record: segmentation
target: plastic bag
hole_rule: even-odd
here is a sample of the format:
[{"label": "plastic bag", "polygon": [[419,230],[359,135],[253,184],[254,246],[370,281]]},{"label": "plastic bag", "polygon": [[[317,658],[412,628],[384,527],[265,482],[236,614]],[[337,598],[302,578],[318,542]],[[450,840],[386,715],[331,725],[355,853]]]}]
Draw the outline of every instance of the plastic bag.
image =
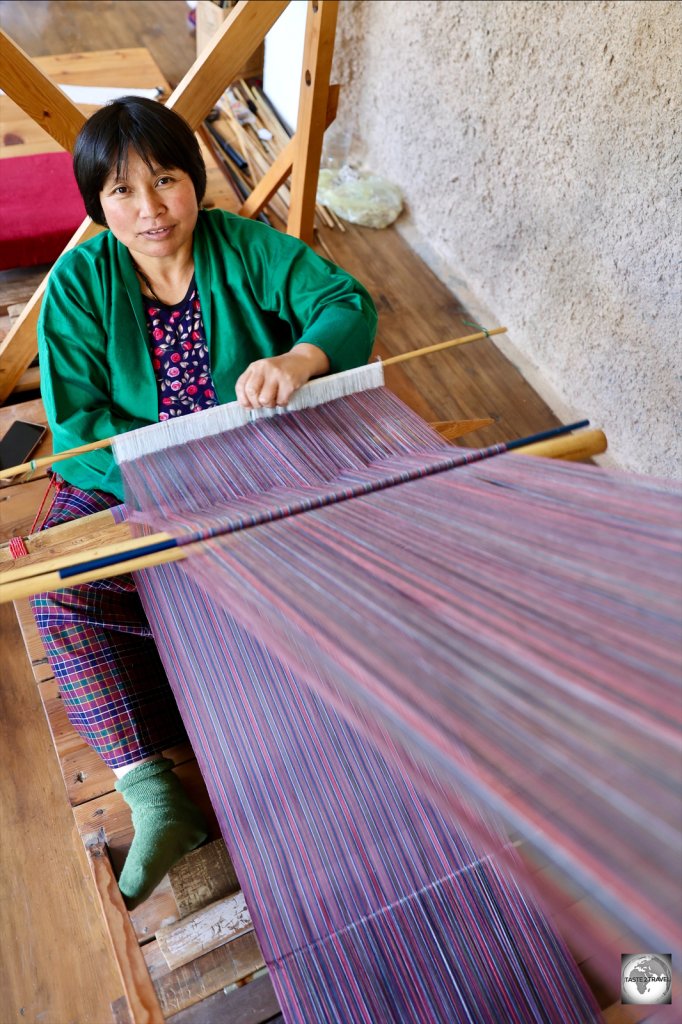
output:
[{"label": "plastic bag", "polygon": [[323,168],[319,173],[317,201],[331,210],[339,217],[351,223],[378,229],[387,227],[398,217],[403,207],[402,194],[397,186],[375,175],[361,171],[346,165],[337,170]]}]

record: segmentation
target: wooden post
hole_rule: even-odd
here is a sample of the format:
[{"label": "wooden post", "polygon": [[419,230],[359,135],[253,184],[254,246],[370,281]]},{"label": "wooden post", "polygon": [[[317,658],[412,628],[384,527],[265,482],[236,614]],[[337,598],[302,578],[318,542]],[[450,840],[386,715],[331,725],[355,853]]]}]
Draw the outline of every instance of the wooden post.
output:
[{"label": "wooden post", "polygon": [[339,0],[309,0],[296,136],[296,151],[293,163],[290,204],[287,233],[301,238],[309,244],[313,243],[313,227],[317,187],[328,101],[329,85]]},{"label": "wooden post", "polygon": [[137,1024],[163,1024],[164,1019],[160,1004],[121,894],[114,876],[106,847],[102,841],[86,846],[88,857],[105,923],[116,955],[116,959],[132,1019]]},{"label": "wooden post", "polygon": [[78,133],[86,118],[83,114],[57,85],[36,66],[28,55],[9,38],[4,31],[0,30],[0,86],[9,97],[64,148],[71,151]]}]

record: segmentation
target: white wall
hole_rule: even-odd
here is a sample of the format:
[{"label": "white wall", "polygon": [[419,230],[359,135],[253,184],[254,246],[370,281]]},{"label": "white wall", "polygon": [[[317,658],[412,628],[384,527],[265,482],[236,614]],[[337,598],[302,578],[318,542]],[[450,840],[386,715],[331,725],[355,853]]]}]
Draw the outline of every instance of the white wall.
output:
[{"label": "white wall", "polygon": [[264,91],[275,107],[280,117],[291,131],[296,129],[304,47],[307,10],[307,0],[292,0],[265,37],[265,49],[263,83]]},{"label": "white wall", "polygon": [[563,2],[423,0],[341,0],[333,80],[344,83],[338,122],[354,131],[355,153],[367,166],[402,186],[408,209],[396,226],[478,318],[510,327],[509,342],[502,344],[533,384],[562,416],[586,416],[607,431],[611,458],[626,469],[681,477],[680,246],[682,5],[664,0]]}]

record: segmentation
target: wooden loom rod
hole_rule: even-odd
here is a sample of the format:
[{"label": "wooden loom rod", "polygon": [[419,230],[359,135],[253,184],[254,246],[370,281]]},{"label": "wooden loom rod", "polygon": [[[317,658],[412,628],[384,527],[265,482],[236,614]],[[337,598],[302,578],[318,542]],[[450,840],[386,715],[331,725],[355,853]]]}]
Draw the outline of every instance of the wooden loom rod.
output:
[{"label": "wooden loom rod", "polygon": [[509,453],[536,457],[557,458],[566,461],[580,461],[604,453],[607,449],[607,440],[604,432],[598,429],[582,431],[572,436],[557,437],[513,449]]},{"label": "wooden loom rod", "polygon": [[[74,456],[110,446],[115,439],[111,437],[65,451],[2,470],[0,472],[0,479],[25,474]],[[499,327],[490,330],[440,343],[389,358],[383,361],[384,366],[390,365],[452,347],[480,340],[490,335],[506,333],[507,327]]]},{"label": "wooden loom rod", "polygon": [[383,360],[384,366],[393,365],[408,360],[417,356],[421,356],[440,351],[452,347],[469,343],[474,341],[481,340],[490,336],[506,333],[507,327],[498,327],[490,330],[439,343],[410,352],[403,353]]},{"label": "wooden loom rod", "polygon": [[[178,540],[164,531],[143,537],[131,538],[121,542],[81,552],[75,562],[72,553],[9,570],[0,574],[0,603],[16,600],[33,594],[88,582],[128,572],[136,571],[183,559],[189,554],[188,548],[202,539],[178,545]],[[573,436],[560,436],[523,448],[523,438],[514,451],[534,456],[546,455],[573,460],[605,451],[606,441],[602,431],[592,430]],[[573,429],[575,424],[553,429],[555,434]],[[83,565],[83,570],[77,573],[78,565]],[[61,574],[68,569],[68,576]]]}]

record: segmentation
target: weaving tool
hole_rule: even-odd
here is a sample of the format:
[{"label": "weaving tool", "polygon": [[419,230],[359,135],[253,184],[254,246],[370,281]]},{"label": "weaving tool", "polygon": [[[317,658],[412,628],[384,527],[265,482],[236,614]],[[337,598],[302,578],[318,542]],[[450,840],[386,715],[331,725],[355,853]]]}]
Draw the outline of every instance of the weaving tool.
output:
[{"label": "weaving tool", "polygon": [[[489,992],[476,991],[477,1019],[500,1019],[503,1008],[479,1001],[504,990],[504,979],[482,976],[475,941],[484,941],[487,948],[497,948],[502,937],[494,925],[488,935],[481,899],[489,884],[496,888],[498,909],[504,920],[524,921],[520,934],[513,933],[514,952],[510,961],[497,949],[502,961],[493,969],[513,973],[528,956],[556,971],[571,993],[562,997],[581,1006],[577,1019],[590,1019],[590,1011],[576,992],[571,965],[507,875],[502,867],[511,856],[496,827],[481,817],[471,798],[480,806],[493,809],[575,876],[591,884],[592,894],[612,909],[620,896],[628,912],[630,929],[643,940],[669,936],[675,908],[669,905],[661,920],[661,906],[656,907],[655,933],[651,932],[651,905],[628,906],[627,876],[634,861],[626,859],[613,868],[608,863],[610,850],[590,851],[587,873],[580,857],[590,846],[589,827],[599,821],[609,803],[602,791],[577,821],[571,818],[571,784],[561,792],[561,774],[551,762],[556,726],[564,723],[562,709],[551,693],[539,717],[532,715],[537,680],[549,687],[537,666],[538,653],[530,630],[519,629],[522,639],[504,671],[489,663],[490,609],[482,618],[487,600],[499,599],[489,587],[502,566],[507,574],[514,572],[514,558],[496,547],[487,566],[485,550],[463,547],[448,570],[441,550],[451,533],[475,539],[477,518],[487,515],[490,522],[487,536],[499,538],[501,524],[509,522],[508,491],[520,490],[525,536],[514,539],[521,552],[539,548],[536,524],[543,505],[553,501],[568,524],[571,545],[581,533],[552,492],[553,483],[546,483],[547,474],[554,471],[562,481],[569,470],[564,489],[570,492],[577,482],[574,471],[588,476],[590,509],[605,500],[609,513],[622,515],[639,487],[650,501],[655,494],[664,509],[670,496],[666,488],[653,482],[623,480],[623,493],[608,494],[611,477],[597,470],[540,463],[538,471],[515,468],[532,460],[495,460],[423,477],[429,466],[442,460],[444,447],[427,426],[379,388],[282,417],[258,419],[222,435],[225,412],[212,411],[179,420],[170,431],[167,424],[126,435],[115,444],[128,486],[135,484],[128,503],[134,518],[188,535],[201,523],[211,529],[236,521],[246,522],[256,514],[268,517],[282,509],[294,512],[303,497],[309,506],[311,494],[343,498],[354,485],[379,484],[373,493],[314,511],[291,514],[275,523],[245,530],[211,541],[187,561],[188,572],[169,566],[140,574],[138,580],[156,631],[171,652],[166,667],[207,781],[227,841],[232,850],[247,897],[261,913],[259,935],[278,985],[279,997],[294,1019],[356,1019],[341,1016],[336,1018],[339,982],[351,968],[342,958],[336,963],[337,983],[328,988],[316,972],[323,970],[312,949],[304,952],[298,937],[295,969],[289,953],[282,953],[282,927],[291,941],[288,928],[319,929],[320,920],[298,920],[299,906],[289,923],[290,907],[283,908],[282,892],[290,892],[294,880],[289,873],[306,878],[312,870],[296,857],[278,880],[280,849],[274,865],[269,861],[271,839],[293,828],[282,848],[293,851],[300,843],[299,824],[290,820],[293,808],[301,807],[299,769],[304,760],[306,784],[314,795],[312,813],[321,799],[329,814],[340,792],[324,788],[343,777],[355,798],[370,777],[373,783],[364,799],[378,817],[365,819],[357,806],[346,821],[370,821],[373,836],[393,833],[381,816],[391,814],[397,786],[400,790],[400,815],[407,823],[415,819],[430,832],[436,828],[441,861],[457,865],[455,876],[467,875],[467,899],[476,924],[476,935],[486,934],[485,941],[461,934],[446,907],[462,905],[463,892],[453,892],[451,876],[433,874],[433,846],[425,855],[422,835],[417,859],[426,869],[444,917],[434,953],[442,965],[453,955]],[[335,588],[353,562],[357,575],[345,579],[346,590],[367,600],[368,573],[354,547],[368,533],[363,550],[381,583],[387,566],[402,567],[415,580],[434,552],[446,578],[436,582],[443,588],[435,606],[428,600],[419,623],[428,643],[415,651],[401,646],[405,629],[413,629],[414,599],[402,592],[404,579],[388,581],[391,604],[410,598],[397,614],[398,629],[387,642],[373,620],[372,589],[358,621],[349,622],[337,613],[344,603],[334,600]],[[631,732],[626,739],[649,743],[649,760],[634,766],[618,761],[624,750],[614,741],[605,766],[607,772],[627,770],[630,789],[647,763],[654,779],[646,777],[645,789],[671,775],[669,721],[643,723],[630,722]],[[446,638],[457,624],[443,617],[443,606],[466,603],[461,591],[464,558],[473,568],[472,612],[469,622],[473,633],[480,632],[485,642],[478,648],[470,642],[449,652],[443,677],[443,656],[429,662],[445,641],[438,637],[438,627],[447,627]],[[415,997],[425,1016],[413,1019],[444,1020],[465,1019],[461,1003],[455,1011],[453,989],[436,976]],[[600,699],[602,718],[612,712],[621,716],[632,691],[593,693],[587,687],[574,699],[593,716]],[[365,965],[370,993],[363,990],[356,998],[369,1001],[366,1018],[354,1003],[359,1019],[402,1019],[396,1007],[373,1002],[377,968],[381,977],[390,966],[384,961],[381,967]],[[368,929],[367,913],[349,927],[364,934],[359,949],[345,949],[343,956],[367,955],[368,962],[386,956],[386,934]],[[485,743],[491,725],[511,720],[514,715],[521,721],[515,752],[500,745],[493,755]],[[325,850],[326,882],[336,892],[335,870],[358,870],[354,856],[337,864],[340,846]],[[329,767],[330,751],[320,746],[325,741],[333,751],[352,750],[351,766],[367,756],[360,774],[343,775],[349,761]],[[588,732],[587,748],[604,740],[598,724],[590,731],[570,704],[566,720],[576,732]],[[321,542],[339,517],[354,523],[339,549]],[[546,583],[553,598],[565,584],[550,555],[552,544],[543,543],[541,557],[551,563]],[[439,677],[437,690],[410,694],[410,673],[416,664],[428,679]],[[297,790],[288,794],[284,825],[272,802],[275,787],[287,779]],[[270,713],[299,738],[285,740],[271,720],[261,721],[256,711],[267,699],[276,701]],[[230,642],[217,641],[216,653],[200,664],[192,653],[192,636],[203,636],[205,648],[226,635]],[[394,966],[400,977],[425,967],[408,941],[404,961]],[[670,836],[649,876],[670,879]],[[666,785],[656,792],[667,800],[656,825],[662,835],[675,817]],[[396,548],[387,543],[395,501],[402,506],[400,540]],[[458,657],[476,666],[474,686],[470,678],[461,693],[457,687]],[[401,863],[400,836],[396,836],[390,850],[374,845],[374,856],[381,864],[395,856]],[[274,771],[268,751],[284,749],[296,751],[295,772],[286,758]],[[546,774],[548,766],[554,770],[548,775],[546,797],[533,809],[533,787]],[[549,727],[539,758],[529,757],[527,741]],[[319,618],[320,597],[335,601],[333,623]],[[222,418],[215,440],[206,437],[202,417]],[[305,1017],[312,1012],[305,999],[323,999],[329,1016]],[[424,876],[411,877],[412,890],[397,899],[411,901],[424,885]],[[317,754],[297,747],[303,737],[325,736],[327,741],[315,740]],[[262,788],[254,804],[244,797],[245,779],[250,790],[256,778]],[[307,894],[305,905],[329,909],[326,896]],[[648,851],[628,838],[625,847],[636,861]],[[151,438],[163,448],[162,457],[140,453]],[[401,672],[386,667],[386,648],[397,653]],[[384,490],[386,480],[396,475],[416,478]],[[570,563],[573,573],[584,568],[585,554],[582,550]],[[364,643],[349,663],[349,636]],[[437,532],[420,536],[424,520],[435,519]],[[302,529],[305,539],[287,555],[290,533],[295,539]],[[293,726],[294,710],[305,708],[306,722]],[[241,737],[238,756],[230,747],[237,727]],[[270,811],[261,821],[261,794],[266,794]],[[471,849],[466,833],[476,838],[484,859]],[[319,850],[319,830],[303,847]],[[224,687],[226,678],[234,680],[241,699]],[[494,883],[480,875],[482,862],[494,874]],[[444,506],[440,493],[444,479],[451,477]],[[509,789],[510,766],[517,771],[516,789]],[[539,610],[548,603],[542,588],[536,594]],[[192,495],[182,485],[191,465]],[[417,926],[416,948],[429,948]],[[452,815],[467,827],[465,834],[452,827]],[[375,626],[369,637],[358,635],[363,624]],[[584,618],[594,618],[599,634],[600,618],[591,607]],[[176,435],[190,430],[200,434],[191,441]],[[338,837],[344,833],[335,811],[333,815]],[[491,481],[477,479],[477,472],[493,473]],[[556,1019],[572,1019],[565,1005]],[[537,1012],[528,1007],[529,1019],[554,1019],[533,1015]],[[489,489],[481,498],[474,491],[480,485]],[[375,593],[380,605],[387,606],[380,590]],[[509,672],[509,694],[505,693],[505,672]],[[600,761],[592,748],[592,769]],[[187,621],[187,606],[193,609],[193,621]],[[389,920],[396,909],[380,911]],[[580,613],[580,593],[572,614]],[[643,561],[648,563],[651,552],[643,549]],[[459,722],[468,723],[464,731],[455,727]],[[349,894],[342,904],[355,905]],[[502,510],[500,521],[495,516],[496,506]],[[644,667],[651,652],[643,651]],[[253,473],[260,474],[256,482],[248,480]],[[282,714],[280,700],[285,700],[286,714]],[[235,480],[242,481],[243,491],[235,487]],[[652,589],[662,591],[659,578]],[[528,608],[512,609],[523,616]],[[375,658],[380,650],[385,664]],[[477,735],[483,746],[471,742]],[[369,668],[363,659],[374,658]],[[643,811],[634,799],[633,809]],[[610,847],[614,829],[607,835]],[[604,545],[600,534],[596,547]],[[342,632],[332,635],[337,624]],[[268,684],[268,671],[275,674]],[[298,597],[292,608],[291,595]],[[262,453],[254,462],[254,451]],[[505,464],[506,470],[492,469]],[[326,941],[336,943],[331,934]]]},{"label": "weaving tool", "polygon": [[[137,580],[151,621],[167,653],[166,667],[249,903],[284,1011],[291,1020],[466,1020],[511,1019],[503,1001],[514,976],[540,965],[522,993],[514,990],[515,1019],[591,1020],[568,960],[500,865],[511,856],[496,826],[480,815],[479,807],[498,813],[573,876],[641,942],[676,944],[676,727],[674,693],[679,662],[675,608],[679,499],[667,485],[541,461],[498,459],[423,476],[444,450],[427,426],[380,389],[163,449],[163,455],[120,456],[133,520],[183,533],[288,508],[291,515],[210,541],[184,563],[141,572]],[[351,487],[379,482],[374,492],[303,512],[312,493],[343,497]],[[525,1003],[529,990],[552,990],[553,1008]],[[618,562],[634,536],[638,558],[621,573]],[[523,584],[530,596],[518,601],[509,587]],[[383,488],[398,473],[407,482]],[[192,494],[183,485],[191,466]]]},{"label": "weaving tool", "polygon": [[[0,470],[0,480],[10,479],[32,473],[37,469],[52,465],[75,455],[110,447],[114,441],[114,437],[109,437],[22,464]],[[382,361],[382,366],[388,366],[408,360],[439,352],[496,335],[506,333],[506,326],[489,329],[483,329],[473,334],[452,339],[390,357]],[[331,377],[318,379],[312,391],[309,386],[287,407],[293,410],[304,407],[312,401],[316,403],[343,395],[343,378],[338,381],[338,374]],[[232,411],[225,413],[225,428],[229,429],[249,420],[249,416],[241,415],[238,407]],[[265,411],[266,416],[273,413]],[[370,372],[369,380],[373,379]],[[324,380],[330,380],[327,385]]]},{"label": "weaving tool", "polygon": [[[286,408],[245,409],[235,402],[215,407],[201,414],[157,424],[60,453],[52,458],[56,461],[83,452],[111,446],[117,458],[130,458],[132,453],[142,454],[243,426],[259,418],[276,416],[312,407],[358,391],[383,385],[383,368],[396,360],[414,358],[506,330],[497,328],[490,332],[449,341],[347,371],[315,379],[302,387]],[[202,541],[210,534],[202,531],[178,539],[161,530],[142,543],[126,541],[92,551],[82,560],[68,555],[43,561],[32,560],[16,569],[3,572],[0,584],[0,603],[63,586],[67,578],[71,585],[104,578],[114,571],[127,572],[185,557],[184,546]],[[551,429],[528,437],[478,450],[461,449],[451,460],[453,466],[498,454],[503,451],[521,451],[533,455],[580,459],[604,450],[605,438],[601,431],[589,431],[569,438],[570,431],[588,426],[588,420]],[[21,475],[29,464],[35,468],[51,462],[49,456],[31,463],[10,468],[5,472],[11,476]],[[226,529],[242,528],[242,524],[230,524]]]}]

